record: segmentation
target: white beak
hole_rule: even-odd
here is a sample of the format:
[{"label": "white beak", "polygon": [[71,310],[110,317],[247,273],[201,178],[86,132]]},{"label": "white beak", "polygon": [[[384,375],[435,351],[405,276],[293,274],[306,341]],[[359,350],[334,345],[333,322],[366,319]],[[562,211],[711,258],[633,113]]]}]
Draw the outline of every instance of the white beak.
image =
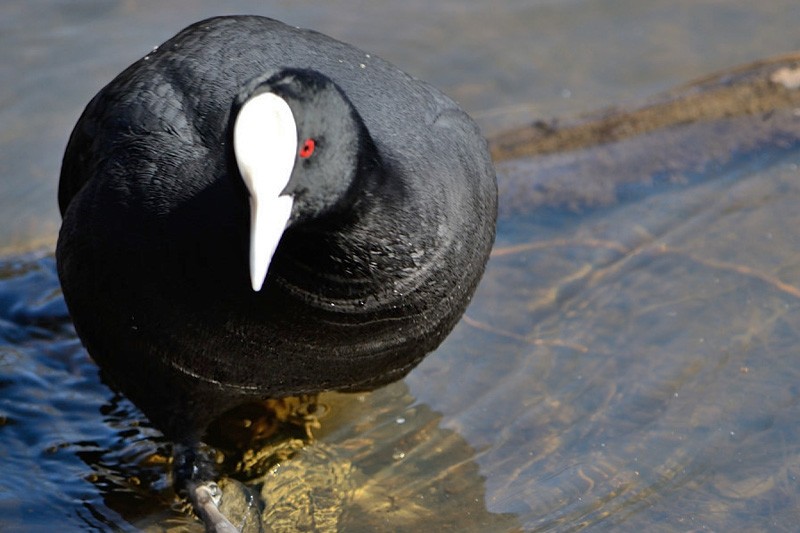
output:
[{"label": "white beak", "polygon": [[282,98],[272,93],[262,93],[248,100],[241,108],[236,118],[233,133],[233,148],[240,173],[250,194],[250,268],[251,284],[254,291],[261,291],[270,263],[291,215],[293,200],[291,196],[280,194],[288,183],[293,170],[297,148],[297,134],[296,125],[291,109]]}]

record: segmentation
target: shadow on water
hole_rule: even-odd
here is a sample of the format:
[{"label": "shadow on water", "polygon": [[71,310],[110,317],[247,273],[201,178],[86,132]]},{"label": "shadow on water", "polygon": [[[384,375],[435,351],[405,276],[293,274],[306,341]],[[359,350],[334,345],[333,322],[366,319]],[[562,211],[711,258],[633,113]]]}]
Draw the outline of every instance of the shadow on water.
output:
[{"label": "shadow on water", "polygon": [[[446,348],[407,379],[416,396],[443,413],[448,424],[479,451],[475,457],[487,482],[488,510],[517,513],[526,530],[575,530],[584,527],[659,530],[736,530],[762,527],[766,522],[788,531],[797,517],[800,434],[795,418],[800,398],[796,352],[800,300],[800,257],[797,253],[798,154],[794,152],[764,169],[732,173],[714,180],[580,216],[561,216],[560,223],[525,226],[518,222],[514,233],[528,232],[532,238],[523,245],[506,242],[499,245],[473,305]],[[446,392],[434,388],[446,382]]]}]

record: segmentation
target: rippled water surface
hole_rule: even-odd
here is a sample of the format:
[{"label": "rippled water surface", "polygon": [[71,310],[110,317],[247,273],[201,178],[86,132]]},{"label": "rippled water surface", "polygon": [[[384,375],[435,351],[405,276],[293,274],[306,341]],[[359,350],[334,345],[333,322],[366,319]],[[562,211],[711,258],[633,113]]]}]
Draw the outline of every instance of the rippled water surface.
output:
[{"label": "rippled water surface", "polygon": [[[793,145],[747,153],[672,186],[627,190],[615,204],[593,209],[546,207],[517,210],[501,219],[495,252],[471,308],[445,344],[400,383],[363,395],[324,395],[313,442],[295,433],[252,492],[265,506],[262,514],[275,529],[523,531],[681,531],[794,530],[800,518],[800,364],[796,352],[800,319],[800,151]],[[174,498],[164,462],[171,448],[131,404],[108,389],[74,335],[59,291],[50,250],[57,222],[55,191],[59,161],[70,127],[93,92],[119,70],[188,22],[220,11],[209,2],[56,2],[6,2],[0,6],[0,38],[7,58],[0,65],[0,108],[6,128],[0,139],[0,235],[4,244],[37,252],[7,251],[0,267],[0,531],[201,529]],[[527,2],[366,5],[342,0],[333,4],[229,2],[224,12],[257,12],[321,30],[380,54],[459,98],[488,131],[528,118],[576,112],[644,96],[712,70],[798,48],[799,9],[795,1],[762,2],[575,0]],[[499,164],[500,180],[535,174],[553,166],[551,160],[531,159]],[[586,159],[596,156],[589,150],[572,156]]]}]

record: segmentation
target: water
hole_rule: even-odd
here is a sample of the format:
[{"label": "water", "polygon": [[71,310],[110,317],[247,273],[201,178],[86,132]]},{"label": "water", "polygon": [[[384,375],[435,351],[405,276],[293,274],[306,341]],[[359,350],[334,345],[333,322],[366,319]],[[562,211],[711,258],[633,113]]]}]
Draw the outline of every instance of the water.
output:
[{"label": "water", "polygon": [[52,244],[59,221],[55,200],[58,169],[69,132],[91,96],[117,73],[183,27],[204,17],[227,13],[259,13],[324,32],[384,57],[411,73],[434,84],[458,100],[489,132],[534,119],[588,111],[611,104],[628,103],[716,70],[800,48],[798,26],[800,7],[794,0],[768,0],[756,3],[744,0],[549,0],[485,2],[478,0],[436,2],[361,2],[353,0],[314,2],[230,0],[221,9],[218,2],[180,0],[171,2],[91,0],[6,0],[0,4],[0,45],[5,53],[0,64],[0,116],[4,132],[0,140],[0,247],[30,248],[32,244]]},{"label": "water", "polygon": [[[609,204],[576,210],[569,206],[515,210],[501,220],[496,250],[471,308],[446,343],[403,381],[368,395],[324,395],[327,411],[311,445],[299,447],[264,480],[268,518],[275,527],[315,523],[342,530],[597,531],[794,530],[799,517],[800,431],[796,422],[800,393],[796,347],[800,291],[798,151],[789,145],[785,150],[746,152],[726,165],[712,166],[684,184],[628,189]],[[2,244],[41,251],[6,253],[0,272],[0,531],[201,529],[176,504],[162,460],[170,447],[131,404],[108,389],[73,333],[59,292],[49,249],[58,221],[55,205],[56,175],[67,134],[89,96],[117,71],[190,21],[219,12],[210,2],[141,3],[137,2],[7,2],[0,7],[1,41],[8,57],[0,66],[0,103],[6,131],[0,142]],[[327,4],[231,2],[225,10],[258,12],[321,30],[375,52],[458,97],[488,131],[536,117],[578,112],[642,97],[718,68],[798,48],[796,2],[703,2],[563,1],[376,5],[342,1]],[[559,160],[524,160],[500,164],[501,179],[575,169]],[[645,144],[620,152],[640,165]],[[591,149],[571,156],[589,162],[596,155]]]},{"label": "water", "polygon": [[[798,429],[793,420],[799,399],[793,337],[796,331],[798,257],[794,247],[793,207],[779,208],[797,189],[797,155],[775,166],[742,175],[733,174],[677,193],[667,193],[593,216],[567,221],[544,240],[541,249],[499,256],[492,265],[500,280],[482,285],[482,296],[494,288],[502,305],[469,311],[471,316],[517,339],[504,356],[511,370],[492,389],[476,383],[464,396],[481,398],[467,405],[442,407],[445,417],[473,446],[489,448],[476,458],[487,478],[487,502],[495,495],[506,503],[489,510],[516,509],[527,527],[575,529],[582,522],[600,529],[723,530],[758,529],[770,519],[777,529],[790,530],[796,511]],[[524,285],[532,293],[524,299],[501,287],[522,270],[535,279]]]}]

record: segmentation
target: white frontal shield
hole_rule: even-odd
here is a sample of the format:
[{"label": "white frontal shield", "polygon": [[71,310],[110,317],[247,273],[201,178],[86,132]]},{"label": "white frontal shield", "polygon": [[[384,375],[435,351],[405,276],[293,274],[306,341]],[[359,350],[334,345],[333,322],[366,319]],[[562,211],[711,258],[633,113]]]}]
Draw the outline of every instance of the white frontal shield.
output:
[{"label": "white frontal shield", "polygon": [[233,148],[239,170],[250,194],[250,268],[251,284],[254,291],[262,289],[270,263],[284,231],[292,210],[293,198],[287,195],[280,195],[289,181],[293,170],[297,148],[297,132],[294,117],[288,104],[280,97],[272,93],[262,93],[248,100],[241,108],[236,118],[233,133]]}]

